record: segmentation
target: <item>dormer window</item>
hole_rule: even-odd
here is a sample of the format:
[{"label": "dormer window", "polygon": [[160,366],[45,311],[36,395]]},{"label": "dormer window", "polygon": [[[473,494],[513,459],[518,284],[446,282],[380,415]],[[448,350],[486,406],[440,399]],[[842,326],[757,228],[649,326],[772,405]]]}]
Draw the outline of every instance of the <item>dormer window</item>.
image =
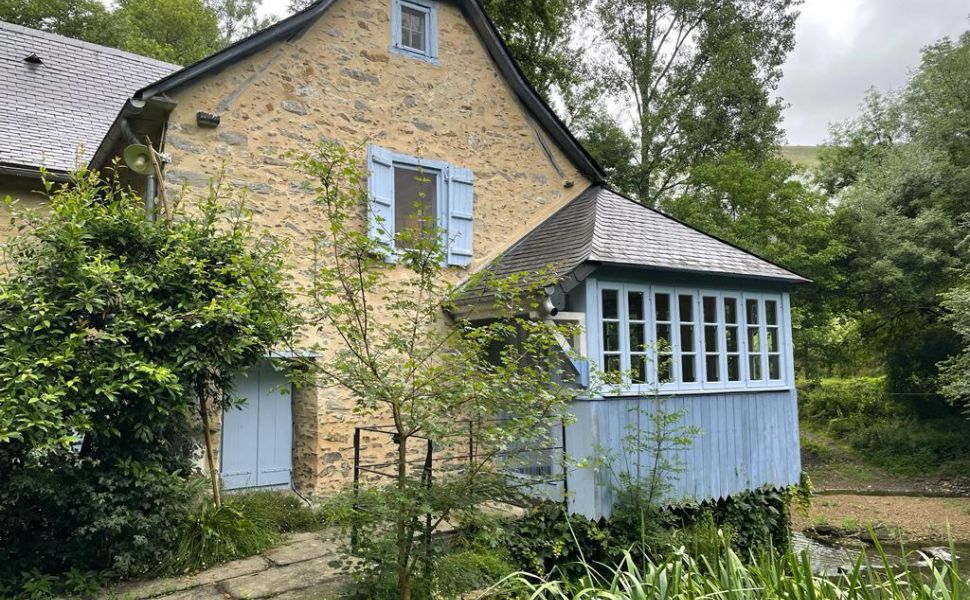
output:
[{"label": "dormer window", "polygon": [[433,0],[392,0],[392,51],[411,57],[437,63],[437,3]]}]

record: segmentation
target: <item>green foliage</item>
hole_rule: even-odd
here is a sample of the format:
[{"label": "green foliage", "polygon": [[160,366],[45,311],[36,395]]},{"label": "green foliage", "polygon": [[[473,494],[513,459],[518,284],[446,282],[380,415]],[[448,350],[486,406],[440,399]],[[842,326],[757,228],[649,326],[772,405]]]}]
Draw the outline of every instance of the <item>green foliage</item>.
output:
[{"label": "green foliage", "polygon": [[948,562],[934,562],[926,571],[896,567],[879,547],[874,566],[864,553],[848,571],[831,577],[815,575],[809,553],[764,554],[749,562],[722,542],[717,548],[716,558],[696,557],[679,550],[661,559],[627,553],[609,569],[588,561],[583,566],[587,574],[580,581],[552,579],[537,575],[513,574],[507,583],[526,587],[528,597],[537,600],[570,600],[576,598],[599,598],[615,600],[635,600],[658,597],[674,600],[693,600],[699,598],[731,598],[737,600],[934,600],[940,598],[965,598],[970,592],[970,582],[961,575],[956,558]]},{"label": "green foliage", "polygon": [[0,540],[19,540],[17,544],[0,543],[0,580],[18,582],[21,573],[35,569],[51,575],[74,568],[122,577],[140,575],[162,563],[195,488],[186,479],[192,468],[193,435],[190,417],[197,382],[226,391],[233,374],[252,365],[286,337],[291,327],[279,244],[254,238],[246,213],[222,207],[215,188],[197,203],[178,207],[172,224],[147,220],[142,200],[115,181],[103,181],[93,172],[79,172],[69,186],[50,187],[48,212],[19,219],[19,234],[5,249],[6,269],[0,275],[0,481]]},{"label": "green foliage", "polygon": [[293,493],[268,491],[253,491],[251,492],[235,493],[224,498],[226,504],[232,507],[252,521],[272,525],[279,533],[306,532],[321,530],[326,524],[323,513],[310,507],[300,498]]},{"label": "green foliage", "polygon": [[965,413],[970,413],[970,285],[965,284],[951,290],[944,295],[943,306],[948,312],[944,320],[962,340],[962,349],[959,353],[947,359],[941,363],[942,394],[952,403],[962,407]]},{"label": "green foliage", "polygon": [[899,475],[963,475],[970,459],[970,423],[950,417],[923,417],[910,402],[897,401],[888,391],[885,376],[876,378],[828,379],[799,385],[800,418],[804,426],[823,433],[847,445],[863,461]]},{"label": "green foliage", "polygon": [[963,92],[970,83],[970,32],[955,41],[946,39],[924,49],[921,65],[904,89],[886,94],[871,92],[860,117],[834,129],[831,144],[824,151],[817,181],[838,200],[833,227],[847,253],[836,265],[844,276],[845,288],[837,297],[843,311],[851,311],[859,321],[864,342],[877,348],[887,367],[893,392],[927,393],[928,413],[940,415],[942,403],[931,392],[936,391],[936,363],[956,353],[961,345],[949,322],[942,321],[941,293],[954,288],[970,258],[965,222],[968,212],[966,199],[970,193],[970,139],[964,134],[970,126],[970,113]]},{"label": "green foliage", "polygon": [[206,57],[238,39],[270,24],[272,19],[260,19],[257,14],[262,0],[120,0],[111,8],[96,0],[0,0],[0,20],[6,21],[136,53],[172,63],[186,65]]},{"label": "green foliage", "polygon": [[167,569],[179,574],[203,570],[228,561],[255,555],[269,548],[281,540],[276,524],[246,515],[240,509],[228,502],[219,507],[207,499],[196,511],[188,516],[181,528],[176,548],[167,564]]},{"label": "green foliage", "polygon": [[587,8],[590,0],[483,0],[483,6],[528,80],[543,97],[549,99],[551,94],[557,91],[566,92],[579,83],[580,51],[571,46],[573,30],[572,26],[579,14]]},{"label": "green foliage", "polygon": [[435,563],[434,580],[434,590],[439,598],[460,598],[463,593],[486,589],[517,569],[502,551],[482,551],[466,550],[444,555]]}]

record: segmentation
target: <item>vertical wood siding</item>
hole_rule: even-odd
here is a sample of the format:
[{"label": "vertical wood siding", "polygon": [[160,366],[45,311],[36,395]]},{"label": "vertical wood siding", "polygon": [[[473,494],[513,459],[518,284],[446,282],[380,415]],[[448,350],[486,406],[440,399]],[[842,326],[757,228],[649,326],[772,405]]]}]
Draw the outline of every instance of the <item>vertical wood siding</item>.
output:
[{"label": "vertical wood siding", "polygon": [[[636,470],[637,461],[623,452],[623,440],[638,421],[642,430],[649,430],[651,423],[640,411],[652,411],[661,401],[668,412],[683,412],[682,425],[698,428],[700,432],[689,446],[678,452],[683,471],[670,477],[671,490],[665,501],[719,499],[766,485],[781,487],[797,483],[801,472],[795,391],[782,390],[672,396],[663,399],[632,397],[579,400],[573,404],[575,421],[567,431],[567,450],[573,460],[580,460],[606,452],[614,457],[612,471]],[[609,468],[576,468],[569,473],[570,509],[595,519],[611,514],[613,499]],[[639,456],[641,473],[648,473],[654,459],[648,451]]]}]

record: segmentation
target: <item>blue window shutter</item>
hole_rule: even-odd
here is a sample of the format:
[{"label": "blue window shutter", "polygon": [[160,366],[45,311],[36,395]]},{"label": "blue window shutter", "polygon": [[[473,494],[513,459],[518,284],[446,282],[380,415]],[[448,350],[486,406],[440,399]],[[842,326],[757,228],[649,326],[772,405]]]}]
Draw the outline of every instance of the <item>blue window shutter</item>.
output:
[{"label": "blue window shutter", "polygon": [[467,266],[471,264],[473,253],[473,174],[471,170],[459,167],[448,166],[448,221],[447,225],[448,241],[447,264],[457,266]]},{"label": "blue window shutter", "polygon": [[390,250],[394,250],[394,185],[393,162],[391,152],[376,146],[370,146],[368,154],[368,166],[369,170],[368,185],[369,196],[368,229],[370,237],[387,245]]}]

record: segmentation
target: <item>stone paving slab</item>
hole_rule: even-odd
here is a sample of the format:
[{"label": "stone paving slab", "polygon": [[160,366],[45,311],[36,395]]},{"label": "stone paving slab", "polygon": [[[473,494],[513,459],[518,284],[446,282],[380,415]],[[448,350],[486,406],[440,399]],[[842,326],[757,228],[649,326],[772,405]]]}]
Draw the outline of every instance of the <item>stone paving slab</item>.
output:
[{"label": "stone paving slab", "polygon": [[264,557],[258,555],[218,566],[191,576],[179,577],[170,577],[146,581],[123,584],[114,589],[111,593],[101,596],[105,598],[119,598],[123,600],[141,600],[219,582],[231,578],[257,573],[267,569],[271,566]]},{"label": "stone paving slab", "polygon": [[263,572],[223,581],[220,587],[234,598],[266,598],[290,591],[305,589],[331,582],[345,576],[344,570],[333,567],[334,558],[324,557],[270,569]]},{"label": "stone paving slab", "polygon": [[211,584],[180,591],[173,594],[162,596],[157,598],[157,600],[226,600],[226,595],[222,592],[214,585]]},{"label": "stone paving slab", "polygon": [[325,556],[335,556],[338,550],[332,542],[325,541],[319,537],[313,537],[300,542],[279,546],[264,553],[265,557],[277,566],[283,566]]}]

